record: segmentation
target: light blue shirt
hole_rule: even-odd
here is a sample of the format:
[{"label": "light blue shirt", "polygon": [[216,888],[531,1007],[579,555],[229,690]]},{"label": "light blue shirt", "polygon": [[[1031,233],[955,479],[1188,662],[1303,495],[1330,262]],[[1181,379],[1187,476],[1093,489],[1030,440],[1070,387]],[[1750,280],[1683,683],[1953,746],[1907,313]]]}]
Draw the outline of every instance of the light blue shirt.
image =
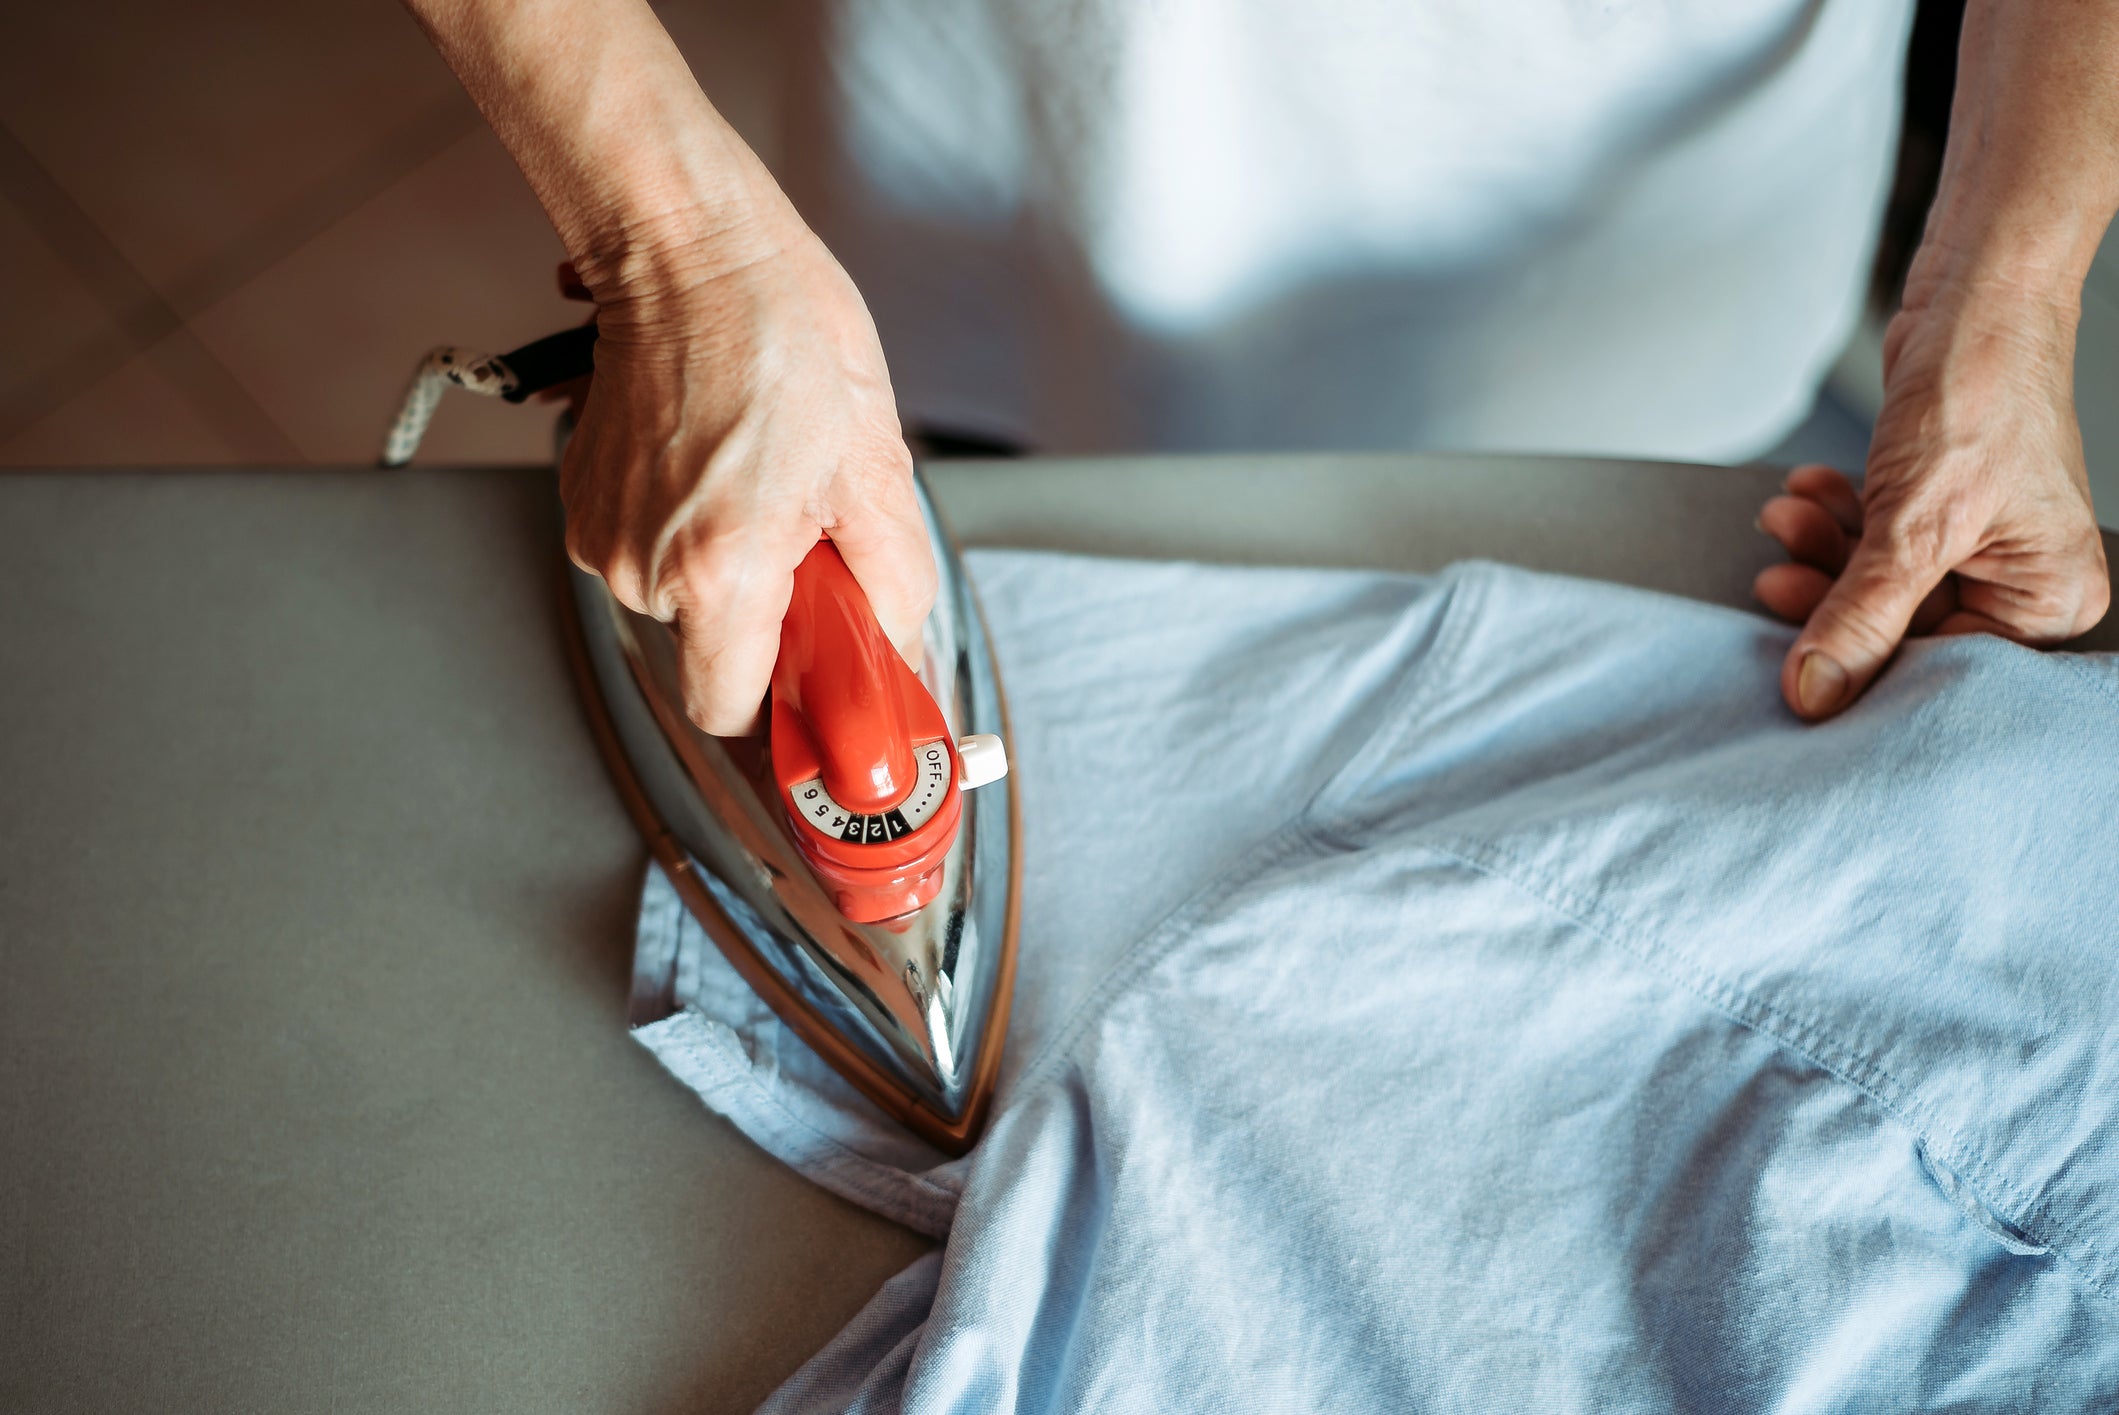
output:
[{"label": "light blue shirt", "polygon": [[1804,728],[1779,703],[1775,677],[1791,633],[1756,617],[1635,591],[1475,564],[1429,579],[1338,572],[1241,570],[992,552],[972,558],[1011,698],[1028,849],[1018,992],[998,1107],[976,1151],[947,1163],[874,1113],[757,1004],[655,875],[641,911],[642,957],[678,956],[683,1011],[638,1033],[670,1070],[771,1152],[831,1190],[940,1240],[772,1399],[770,1410],[2062,1411],[2119,1409],[2119,663],[1969,638],[1914,643],[1847,715]]}]

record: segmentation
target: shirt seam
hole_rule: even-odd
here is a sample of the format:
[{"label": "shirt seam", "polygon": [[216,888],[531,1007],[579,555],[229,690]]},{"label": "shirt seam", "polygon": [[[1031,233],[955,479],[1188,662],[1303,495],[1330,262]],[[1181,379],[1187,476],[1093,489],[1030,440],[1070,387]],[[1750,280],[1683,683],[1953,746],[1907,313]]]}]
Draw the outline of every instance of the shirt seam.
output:
[{"label": "shirt seam", "polygon": [[[679,1042],[690,1056],[704,1059],[722,1083],[740,1087],[784,1132],[791,1131],[811,1147],[813,1154],[800,1162],[782,1161],[821,1187],[934,1238],[947,1237],[960,1196],[924,1174],[863,1156],[801,1116],[759,1078],[752,1066],[735,1062],[710,1038],[697,1035],[701,1023],[726,1028],[727,1024],[688,1004],[672,1017],[635,1030],[635,1038],[646,1044],[640,1033],[681,1019],[686,1025]],[[906,1186],[930,1201],[922,1210],[939,1203],[942,1215],[921,1212],[916,1220],[905,1206],[893,1204],[888,1214],[879,1206],[888,1191],[902,1191]],[[825,1182],[825,1173],[841,1179],[839,1184]],[[880,1189],[867,1181],[883,1180]]]},{"label": "shirt seam", "polygon": [[2114,706],[2119,706],[2119,682],[2115,682],[2107,675],[2093,671],[2076,653],[2060,653],[2053,656],[2075,676],[2090,686],[2096,693],[2110,700]]},{"label": "shirt seam", "polygon": [[1489,561],[1461,561],[1457,572],[1437,580],[1448,585],[1431,651],[1406,669],[1379,712],[1376,730],[1299,808],[1294,819],[1324,828],[1327,815],[1341,814],[1354,790],[1372,778],[1377,766],[1417,728],[1427,723],[1435,701],[1453,681],[1479,607],[1484,602],[1496,569]]},{"label": "shirt seam", "polygon": [[[778,1120],[781,1129],[809,1138],[822,1167],[842,1176],[843,1187],[826,1183],[806,1163],[789,1166],[824,1187],[874,1211],[882,1191],[870,1192],[867,1181],[880,1177],[891,1188],[908,1181],[930,1208],[939,1202],[944,1220],[938,1228],[925,1221],[931,1216],[923,1212],[920,1223],[894,1213],[889,1216],[932,1237],[946,1236],[959,1194],[929,1175],[865,1157],[794,1110],[772,1087],[766,1085],[747,1061],[739,1064],[703,1029],[717,1027],[736,1035],[728,1023],[687,1002],[670,1016],[628,1030],[645,1047],[644,1033],[682,1018],[686,1025],[679,1041],[689,1055],[704,1058],[724,1083],[738,1083],[755,1104],[763,1103],[765,1118]],[[654,925],[661,935],[674,971],[686,947],[686,926],[699,927],[671,893],[668,910]],[[649,872],[660,869],[650,861]],[[871,1105],[864,1096],[860,1104]]]},{"label": "shirt seam", "polygon": [[[1934,1115],[1911,1086],[1898,1080],[1881,1062],[1834,1036],[1819,1024],[1763,1000],[1698,963],[1634,931],[1536,866],[1489,841],[1446,836],[1419,842],[1467,868],[1511,886],[1581,929],[1624,952],[1733,1021],[1798,1056],[1871,1099],[1910,1131],[1956,1172],[1974,1197],[1999,1217],[2047,1249],[2093,1293],[2119,1305],[2119,1288],[2108,1275],[2108,1262],[2095,1243],[2078,1235],[2056,1240],[2048,1199],[2027,1194]],[[1341,850],[1361,848],[1351,842],[1320,839],[1320,845]],[[1994,1202],[1989,1193],[2001,1193],[2017,1214]]]},{"label": "shirt seam", "polygon": [[1175,948],[1198,918],[1223,899],[1235,885],[1278,867],[1315,843],[1298,815],[1245,851],[1164,916],[1123,953],[1024,1066],[1009,1103],[1043,1083],[1052,1068],[1068,1057],[1082,1033],[1150,968]]},{"label": "shirt seam", "polygon": [[1473,561],[1466,573],[1436,577],[1431,583],[1444,591],[1432,649],[1407,667],[1401,682],[1389,690],[1374,733],[1273,832],[1252,846],[1171,909],[1116,958],[1099,981],[1029,1059],[1011,1091],[1010,1104],[1046,1079],[1046,1073],[1073,1049],[1082,1032],[1142,974],[1173,947],[1179,934],[1227,894],[1231,886],[1285,863],[1306,848],[1314,853],[1322,845],[1311,826],[1314,813],[1340,790],[1355,783],[1422,718],[1417,716],[1451,677],[1492,568],[1488,563]]}]

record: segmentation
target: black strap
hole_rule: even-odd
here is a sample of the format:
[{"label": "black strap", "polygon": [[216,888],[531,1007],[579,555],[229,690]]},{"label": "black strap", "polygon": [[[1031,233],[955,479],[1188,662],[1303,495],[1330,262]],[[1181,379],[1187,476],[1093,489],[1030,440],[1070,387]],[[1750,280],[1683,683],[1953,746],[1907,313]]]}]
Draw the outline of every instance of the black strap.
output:
[{"label": "black strap", "polygon": [[589,323],[564,330],[537,340],[501,357],[517,378],[517,386],[502,395],[507,402],[522,403],[535,394],[567,381],[591,374],[593,367],[593,350],[598,334],[596,324]]}]

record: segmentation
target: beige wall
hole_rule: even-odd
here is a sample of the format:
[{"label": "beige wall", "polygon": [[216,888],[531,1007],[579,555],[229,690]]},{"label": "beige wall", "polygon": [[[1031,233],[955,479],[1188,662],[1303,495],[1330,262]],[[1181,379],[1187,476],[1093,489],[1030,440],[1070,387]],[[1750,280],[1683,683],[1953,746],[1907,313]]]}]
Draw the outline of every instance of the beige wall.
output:
[{"label": "beige wall", "polygon": [[[370,461],[409,371],[427,347],[444,341],[503,350],[582,318],[553,288],[560,248],[520,176],[406,13],[394,0],[210,0],[204,4],[109,0],[96,4],[11,4],[0,49],[0,466],[357,463]],[[772,0],[669,0],[658,7],[689,61],[737,127],[770,152],[776,127]],[[548,457],[549,418],[479,399],[455,399],[436,418],[426,455],[456,462],[526,462]]]}]

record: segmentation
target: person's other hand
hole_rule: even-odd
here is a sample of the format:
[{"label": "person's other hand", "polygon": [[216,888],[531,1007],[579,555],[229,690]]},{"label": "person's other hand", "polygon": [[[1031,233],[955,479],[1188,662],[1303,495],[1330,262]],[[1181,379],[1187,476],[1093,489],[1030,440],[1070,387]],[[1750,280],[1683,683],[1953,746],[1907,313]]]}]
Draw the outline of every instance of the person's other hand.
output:
[{"label": "person's other hand", "polygon": [[852,283],[814,235],[802,229],[740,261],[728,261],[725,243],[691,269],[680,252],[653,261],[660,274],[648,281],[590,280],[599,308],[594,377],[560,473],[570,556],[585,569],[601,575],[628,608],[675,625],[681,644],[683,689],[689,717],[708,734],[735,735],[754,726],[775,663],[794,570],[822,534],[832,538],[894,643],[913,653],[936,590],[936,568],[876,331]]},{"label": "person's other hand", "polygon": [[2094,627],[2108,608],[2109,586],[2102,544],[2092,509],[2071,388],[2076,311],[2045,304],[2017,292],[1909,285],[1906,306],[1890,323],[1884,344],[1886,396],[1874,430],[1863,488],[1825,466],[1799,467],[1761,513],[1760,526],[1784,545],[1792,560],[1758,575],[1754,594],[1774,613],[1804,626],[1784,661],[1780,686],[1789,705],[1806,720],[1829,718],[1859,697],[1908,634],[1987,632],[2034,646],[2059,642]]}]

